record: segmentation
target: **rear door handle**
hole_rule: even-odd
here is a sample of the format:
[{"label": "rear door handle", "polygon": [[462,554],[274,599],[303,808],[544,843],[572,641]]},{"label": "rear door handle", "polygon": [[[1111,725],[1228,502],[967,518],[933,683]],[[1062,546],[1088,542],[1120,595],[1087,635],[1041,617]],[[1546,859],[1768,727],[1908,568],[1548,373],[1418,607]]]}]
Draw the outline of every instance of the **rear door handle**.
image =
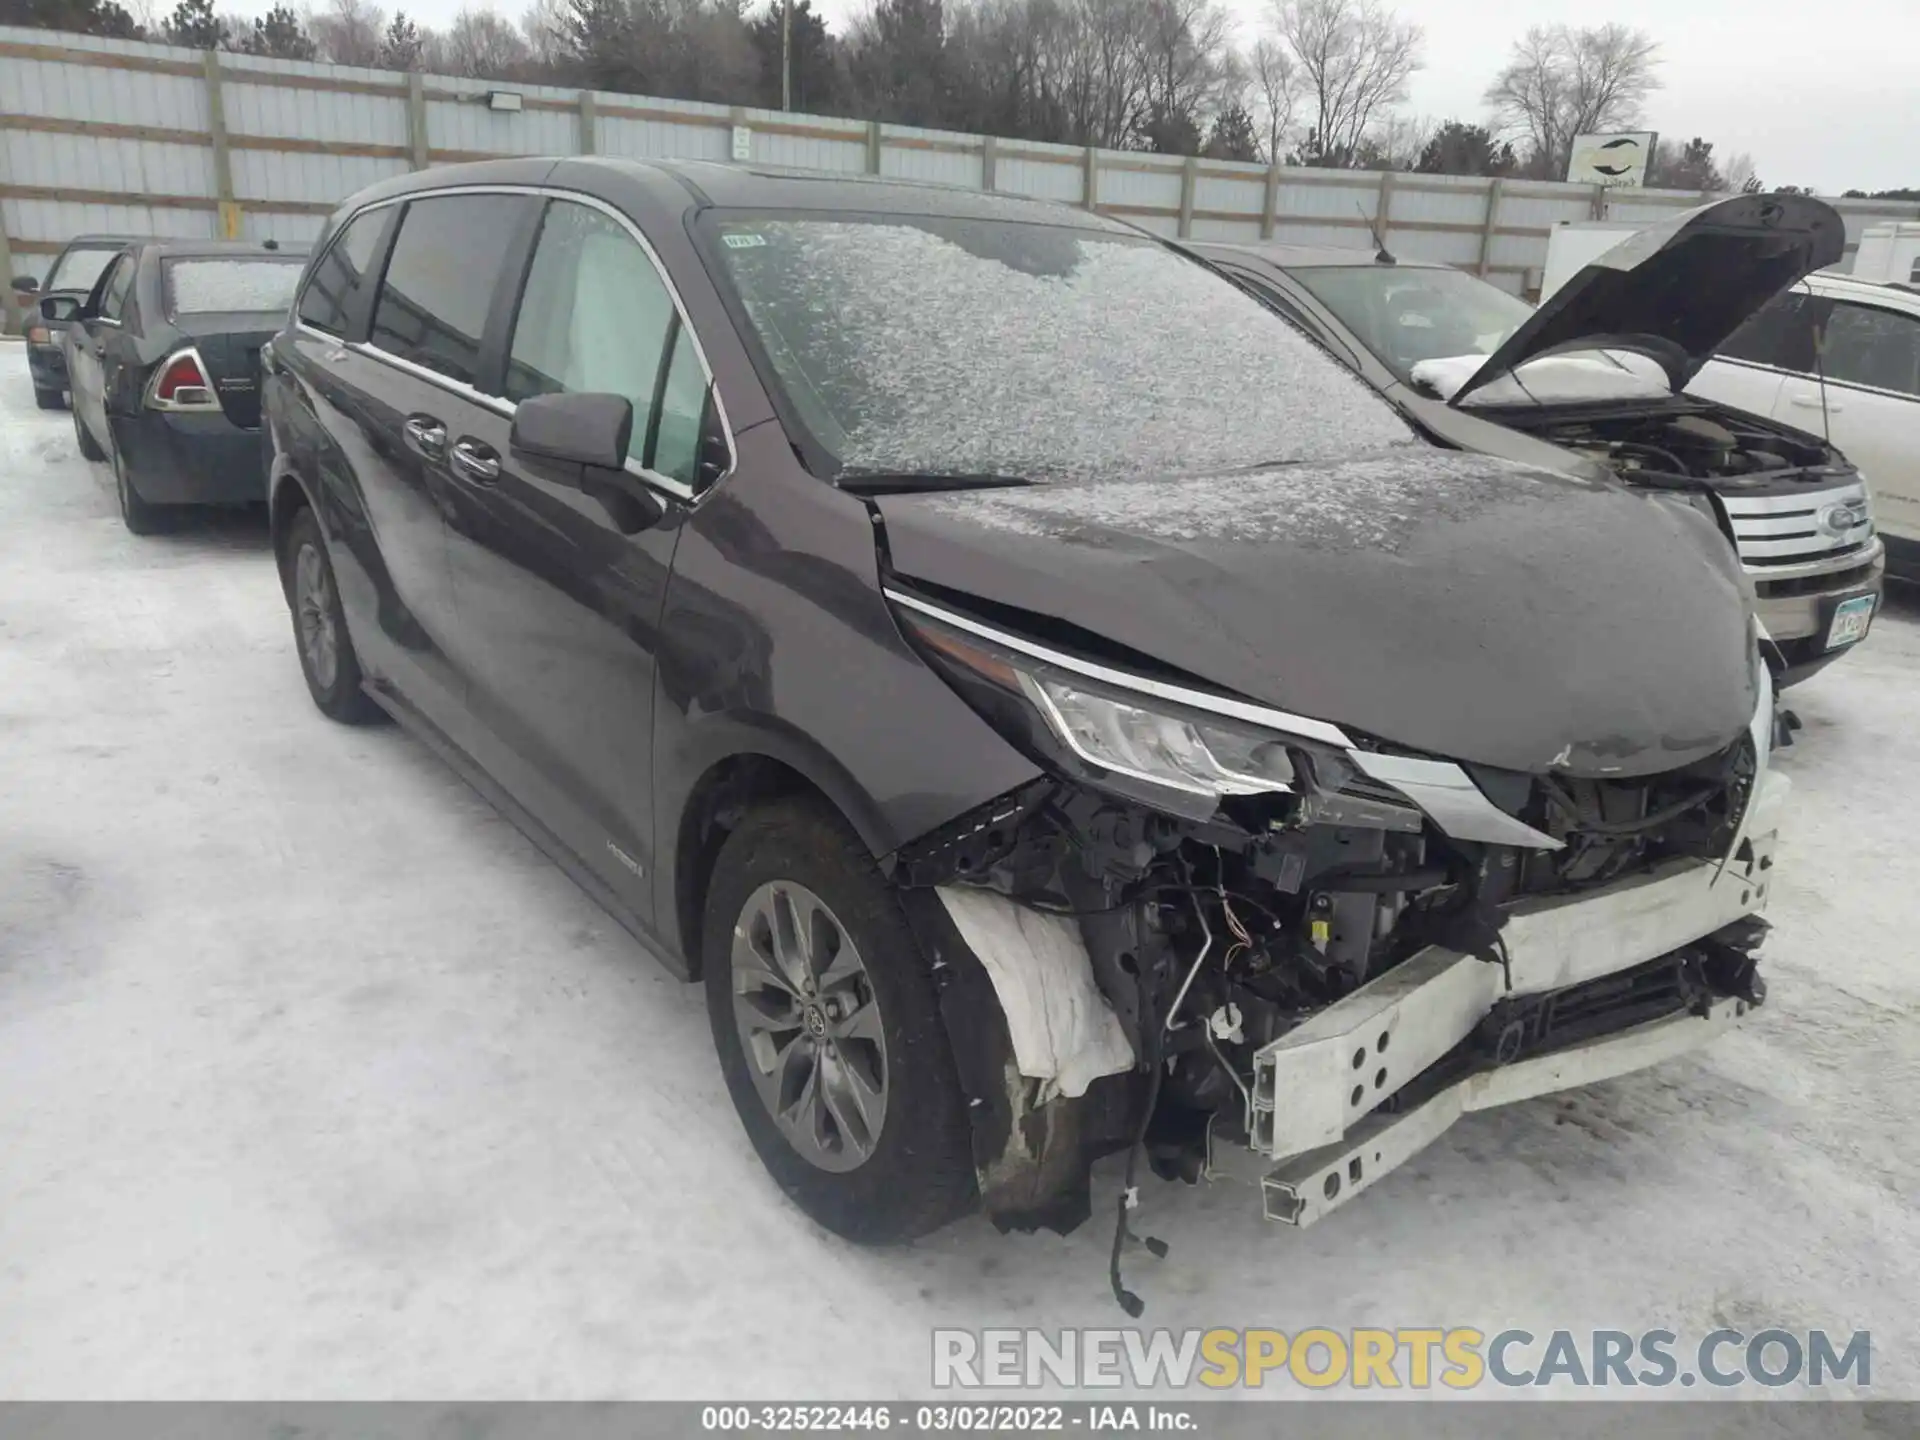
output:
[{"label": "rear door handle", "polygon": [[403,432],[408,445],[424,456],[437,460],[446,454],[446,430],[443,423],[431,416],[415,415],[407,418],[403,426]]},{"label": "rear door handle", "polygon": [[[1822,408],[1822,401],[1819,394],[1797,393],[1789,396],[1789,403],[1797,407],[1818,409]],[[1827,413],[1839,413],[1845,406],[1829,398],[1824,407]]]},{"label": "rear door handle", "polygon": [[448,456],[448,463],[453,472],[475,484],[488,485],[497,481],[500,471],[498,454],[492,448],[472,439],[464,437],[454,444]]}]

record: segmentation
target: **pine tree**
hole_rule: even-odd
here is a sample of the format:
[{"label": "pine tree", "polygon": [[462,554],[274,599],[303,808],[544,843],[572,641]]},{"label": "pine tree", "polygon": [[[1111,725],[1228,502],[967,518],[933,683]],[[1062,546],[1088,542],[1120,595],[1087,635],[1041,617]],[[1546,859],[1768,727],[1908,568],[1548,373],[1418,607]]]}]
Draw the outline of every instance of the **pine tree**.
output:
[{"label": "pine tree", "polygon": [[219,49],[227,39],[228,24],[214,14],[212,0],[180,0],[163,27],[168,43],[206,50]]},{"label": "pine tree", "polygon": [[387,29],[382,41],[379,64],[381,68],[409,71],[419,68],[421,55],[426,41],[418,27],[403,11],[397,11]]},{"label": "pine tree", "polygon": [[274,5],[265,16],[253,19],[251,32],[239,41],[239,47],[246,53],[282,59],[311,61],[317,56],[317,46],[301,25],[299,18],[291,8],[283,3]]},{"label": "pine tree", "polygon": [[1242,105],[1235,104],[1226,108],[1215,118],[1203,152],[1209,158],[1232,161],[1253,162],[1261,159],[1260,146],[1252,116]]}]

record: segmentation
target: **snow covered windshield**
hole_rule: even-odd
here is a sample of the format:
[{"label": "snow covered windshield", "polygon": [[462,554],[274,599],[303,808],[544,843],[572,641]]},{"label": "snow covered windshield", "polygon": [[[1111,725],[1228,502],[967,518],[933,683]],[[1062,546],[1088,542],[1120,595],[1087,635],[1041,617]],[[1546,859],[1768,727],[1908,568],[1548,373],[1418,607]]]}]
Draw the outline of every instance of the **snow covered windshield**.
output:
[{"label": "snow covered windshield", "polygon": [[109,263],[121,247],[116,245],[103,247],[85,247],[70,249],[60,257],[41,290],[46,293],[58,291],[90,292]]},{"label": "snow covered windshield", "polygon": [[717,252],[793,412],[832,459],[848,470],[1045,477],[1210,475],[1261,465],[1337,459],[1419,442],[1389,406],[1286,322],[1202,266],[1145,237],[1013,220],[914,216],[749,216],[723,211],[716,216]]},{"label": "snow covered windshield", "polygon": [[281,259],[205,259],[169,261],[164,267],[170,314],[266,312],[285,312],[289,307],[304,264],[304,256]]}]

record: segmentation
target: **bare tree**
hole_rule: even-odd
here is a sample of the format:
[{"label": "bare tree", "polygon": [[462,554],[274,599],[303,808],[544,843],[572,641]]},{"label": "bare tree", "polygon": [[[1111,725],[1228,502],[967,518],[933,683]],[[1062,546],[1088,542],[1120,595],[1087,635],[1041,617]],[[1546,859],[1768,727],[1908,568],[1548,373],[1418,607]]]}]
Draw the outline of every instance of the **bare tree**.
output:
[{"label": "bare tree", "polygon": [[569,13],[568,0],[533,0],[521,16],[519,27],[533,61],[542,66],[551,68],[559,64],[565,55],[566,18]]},{"label": "bare tree", "polygon": [[1271,37],[1264,36],[1257,40],[1249,56],[1252,81],[1258,92],[1258,118],[1265,128],[1266,156],[1270,162],[1279,162],[1293,130],[1296,104],[1295,83],[1298,77],[1297,66],[1285,46]]},{"label": "bare tree", "polygon": [[1378,0],[1275,0],[1274,31],[1293,56],[1299,74],[1301,96],[1311,107],[1310,162],[1337,167],[1351,163],[1378,112],[1406,98],[1409,79],[1423,64],[1424,33],[1418,25],[1400,18]]},{"label": "bare tree", "polygon": [[1509,60],[1484,95],[1503,130],[1529,146],[1529,169],[1541,178],[1563,179],[1576,136],[1619,129],[1636,123],[1644,100],[1662,84],[1655,72],[1660,61],[1658,44],[1646,33],[1618,23],[1578,29],[1561,24],[1531,28],[1514,44]]},{"label": "bare tree", "polygon": [[1737,193],[1757,193],[1763,188],[1751,155],[1747,152],[1735,152],[1726,160],[1723,172],[1724,185],[1727,190]]},{"label": "bare tree", "polygon": [[513,78],[531,57],[527,42],[512,24],[491,10],[462,9],[447,31],[441,46],[445,62],[455,74],[479,78]]},{"label": "bare tree", "polygon": [[336,64],[372,67],[379,64],[387,18],[382,10],[364,0],[327,0],[323,7],[308,14],[305,28],[314,41],[322,58]]}]

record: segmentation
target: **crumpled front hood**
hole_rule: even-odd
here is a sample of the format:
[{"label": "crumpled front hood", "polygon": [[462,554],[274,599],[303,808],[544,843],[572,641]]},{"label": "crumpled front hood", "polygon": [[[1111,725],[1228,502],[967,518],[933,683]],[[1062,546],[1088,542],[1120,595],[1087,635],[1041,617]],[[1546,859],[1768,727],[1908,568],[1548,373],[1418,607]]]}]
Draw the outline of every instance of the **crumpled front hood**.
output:
[{"label": "crumpled front hood", "polygon": [[1532,360],[1571,349],[1619,349],[1643,354],[1660,365],[1677,393],[1745,322],[1785,289],[1813,271],[1837,264],[1845,253],[1845,223],[1833,207],[1808,195],[1743,194],[1702,206],[1630,234],[1579,271],[1550,297],[1450,397],[1457,405],[1482,386]]},{"label": "crumpled front hood", "polygon": [[1669,770],[1720,750],[1748,727],[1757,698],[1750,656],[1748,590],[1728,546],[1708,518],[1669,498],[1565,477],[1487,457],[1410,446],[1351,461],[1206,478],[1059,482],[1033,487],[879,497],[890,569],[899,577],[1076,627],[1232,693],[1450,759],[1531,772],[1629,776]]}]

